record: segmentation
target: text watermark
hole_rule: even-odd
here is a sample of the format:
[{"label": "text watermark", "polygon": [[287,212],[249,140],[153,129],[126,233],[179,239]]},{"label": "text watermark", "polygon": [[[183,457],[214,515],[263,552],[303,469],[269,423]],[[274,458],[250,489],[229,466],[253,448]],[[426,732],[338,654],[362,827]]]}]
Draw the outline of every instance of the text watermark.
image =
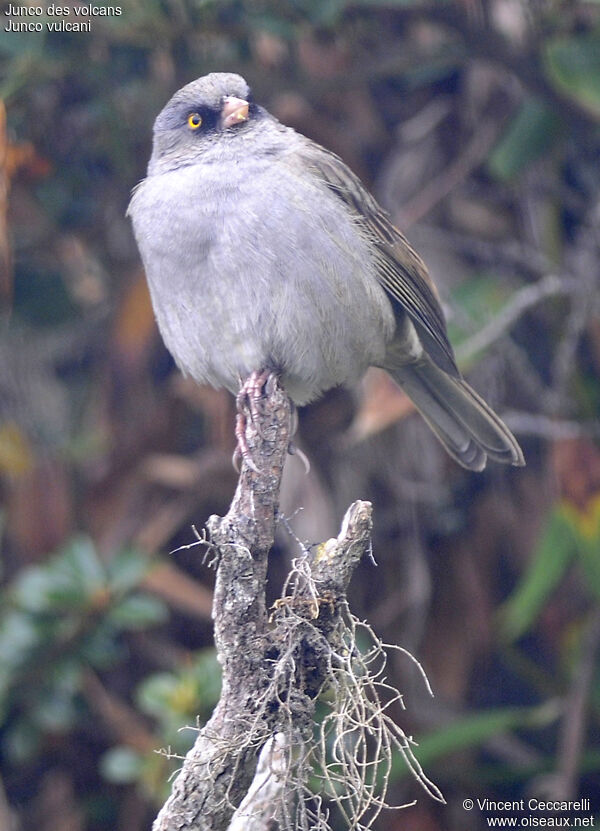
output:
[{"label": "text watermark", "polygon": [[123,11],[121,6],[111,5],[96,5],[92,3],[85,3],[69,5],[62,5],[52,2],[47,2],[42,4],[32,5],[20,5],[10,2],[4,10],[5,20],[3,28],[5,32],[33,33],[38,32],[91,32],[94,20],[121,16]]},{"label": "text watermark", "polygon": [[464,799],[462,804],[465,811],[476,810],[484,816],[487,827],[492,828],[596,828],[596,818],[592,810],[590,799],[584,798],[576,800],[543,800],[533,797],[529,799],[510,800],[472,799]]}]

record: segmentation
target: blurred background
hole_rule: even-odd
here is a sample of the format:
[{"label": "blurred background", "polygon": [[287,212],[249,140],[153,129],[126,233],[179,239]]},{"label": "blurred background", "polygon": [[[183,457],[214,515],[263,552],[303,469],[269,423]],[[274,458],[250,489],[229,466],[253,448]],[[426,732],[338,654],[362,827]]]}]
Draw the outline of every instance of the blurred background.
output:
[{"label": "blurred background", "polygon": [[[179,763],[155,752],[160,747],[184,754],[219,696],[219,674],[212,647],[211,596],[214,575],[194,537],[211,513],[225,514],[237,479],[231,465],[234,411],[230,396],[183,380],[159,340],[126,211],[131,189],[145,174],[154,117],[177,87],[211,70],[238,71],[276,117],[338,153],[361,177],[423,255],[439,287],[460,367],[506,421],[523,445],[528,467],[508,470],[492,464],[483,474],[470,474],[451,462],[408,402],[386,377],[372,371],[358,390],[336,390],[300,414],[299,442],[312,463],[308,477],[297,459],[288,459],[282,500],[287,518],[272,556],[271,601],[300,545],[335,536],[348,503],[358,497],[374,502],[373,562],[362,562],[351,587],[352,609],[390,643],[408,648],[423,663],[436,694],[431,700],[409,659],[391,654],[389,679],[405,693],[406,710],[392,714],[419,744],[418,757],[449,803],[440,807],[420,792],[399,760],[390,790],[396,804],[418,798],[417,806],[383,816],[377,829],[465,831],[487,827],[481,810],[463,811],[462,799],[591,798],[591,814],[600,812],[600,447],[600,290],[600,2],[562,0],[121,0],[120,13],[94,16],[90,32],[47,32],[45,18],[1,17],[0,33],[0,826],[3,831],[148,830]],[[42,20],[43,32],[4,31],[9,21]]]}]

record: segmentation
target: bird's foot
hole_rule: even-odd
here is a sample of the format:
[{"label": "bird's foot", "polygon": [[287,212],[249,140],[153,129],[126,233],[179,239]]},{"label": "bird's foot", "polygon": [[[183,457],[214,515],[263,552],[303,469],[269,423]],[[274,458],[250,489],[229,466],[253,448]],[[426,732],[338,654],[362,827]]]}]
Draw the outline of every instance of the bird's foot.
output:
[{"label": "bird's foot", "polygon": [[247,442],[246,433],[248,417],[253,423],[259,414],[259,402],[271,393],[278,380],[277,374],[269,370],[253,371],[241,384],[240,389],[236,397],[237,412],[235,430],[237,444],[232,461],[235,469],[239,474],[242,460],[246,463],[249,468],[256,473],[260,472],[253,459]]},{"label": "bird's foot", "polygon": [[[236,397],[237,412],[235,430],[237,445],[232,458],[234,468],[239,474],[242,460],[246,463],[249,468],[256,473],[260,472],[253,459],[247,442],[246,431],[249,418],[253,424],[259,413],[259,403],[265,396],[269,397],[278,381],[278,375],[270,370],[253,371],[245,380],[240,379],[240,389]],[[310,463],[306,455],[290,438],[288,449],[289,455],[296,455],[303,463],[306,473],[310,473]],[[291,406],[289,437],[295,436],[298,424],[297,408],[292,401]]]}]

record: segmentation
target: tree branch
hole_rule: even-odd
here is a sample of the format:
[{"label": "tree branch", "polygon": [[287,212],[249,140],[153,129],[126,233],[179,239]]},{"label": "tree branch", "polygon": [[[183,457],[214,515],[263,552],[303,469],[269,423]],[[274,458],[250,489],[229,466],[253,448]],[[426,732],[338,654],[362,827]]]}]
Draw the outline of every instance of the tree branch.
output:
[{"label": "tree branch", "polygon": [[[223,683],[220,701],[186,757],[171,794],[154,823],[154,831],[213,831],[241,827],[256,829],[269,827],[269,810],[281,820],[281,828],[328,828],[327,822],[305,785],[314,752],[312,745],[316,699],[324,685],[330,685],[348,614],[345,592],[354,569],[370,545],[371,504],[357,501],[347,511],[339,537],[320,545],[296,559],[270,621],[267,616],[265,593],[268,554],[273,543],[282,471],[288,448],[291,417],[290,401],[272,377],[249,403],[253,416],[246,419],[246,438],[253,465],[243,461],[238,486],[229,511],[224,518],[211,517],[208,523],[209,539],[204,542],[214,550],[218,564],[213,610],[217,656],[223,668]],[[265,793],[278,794],[278,799],[265,800]],[[262,747],[263,751],[257,774],[257,759]],[[405,740],[400,732],[396,742]],[[234,810],[242,803],[233,821]]]},{"label": "tree branch", "polygon": [[282,389],[276,384],[268,396],[258,395],[254,403],[260,417],[247,420],[246,438],[258,472],[243,462],[236,492],[229,511],[223,519],[213,516],[208,523],[211,544],[214,548],[218,561],[213,611],[218,658],[223,668],[223,686],[220,700],[210,720],[200,732],[175,781],[172,793],[153,824],[154,831],[218,831],[226,828],[235,808],[247,791],[255,771],[258,750],[273,730],[265,723],[261,741],[248,745],[243,741],[255,717],[255,704],[268,684],[265,656],[269,645],[265,593],[268,554],[273,542],[282,470],[289,442],[290,402]]}]

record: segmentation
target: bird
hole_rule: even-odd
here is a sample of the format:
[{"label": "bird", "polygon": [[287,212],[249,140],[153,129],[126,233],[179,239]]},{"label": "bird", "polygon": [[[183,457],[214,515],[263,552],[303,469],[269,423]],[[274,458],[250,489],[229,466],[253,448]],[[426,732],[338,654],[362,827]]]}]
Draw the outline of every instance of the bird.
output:
[{"label": "bird", "polygon": [[383,368],[406,393],[451,457],[468,470],[483,471],[488,459],[517,466],[525,464],[520,445],[505,424],[463,378],[450,343],[438,292],[421,257],[342,158],[282,123],[256,102],[246,81],[238,74],[214,71],[178,89],[155,119],[148,174],[133,190],[128,210],[148,281],[154,311],[163,340],[183,374],[239,395],[241,383],[274,372],[294,405],[306,405],[334,387],[355,385],[370,366]]}]

